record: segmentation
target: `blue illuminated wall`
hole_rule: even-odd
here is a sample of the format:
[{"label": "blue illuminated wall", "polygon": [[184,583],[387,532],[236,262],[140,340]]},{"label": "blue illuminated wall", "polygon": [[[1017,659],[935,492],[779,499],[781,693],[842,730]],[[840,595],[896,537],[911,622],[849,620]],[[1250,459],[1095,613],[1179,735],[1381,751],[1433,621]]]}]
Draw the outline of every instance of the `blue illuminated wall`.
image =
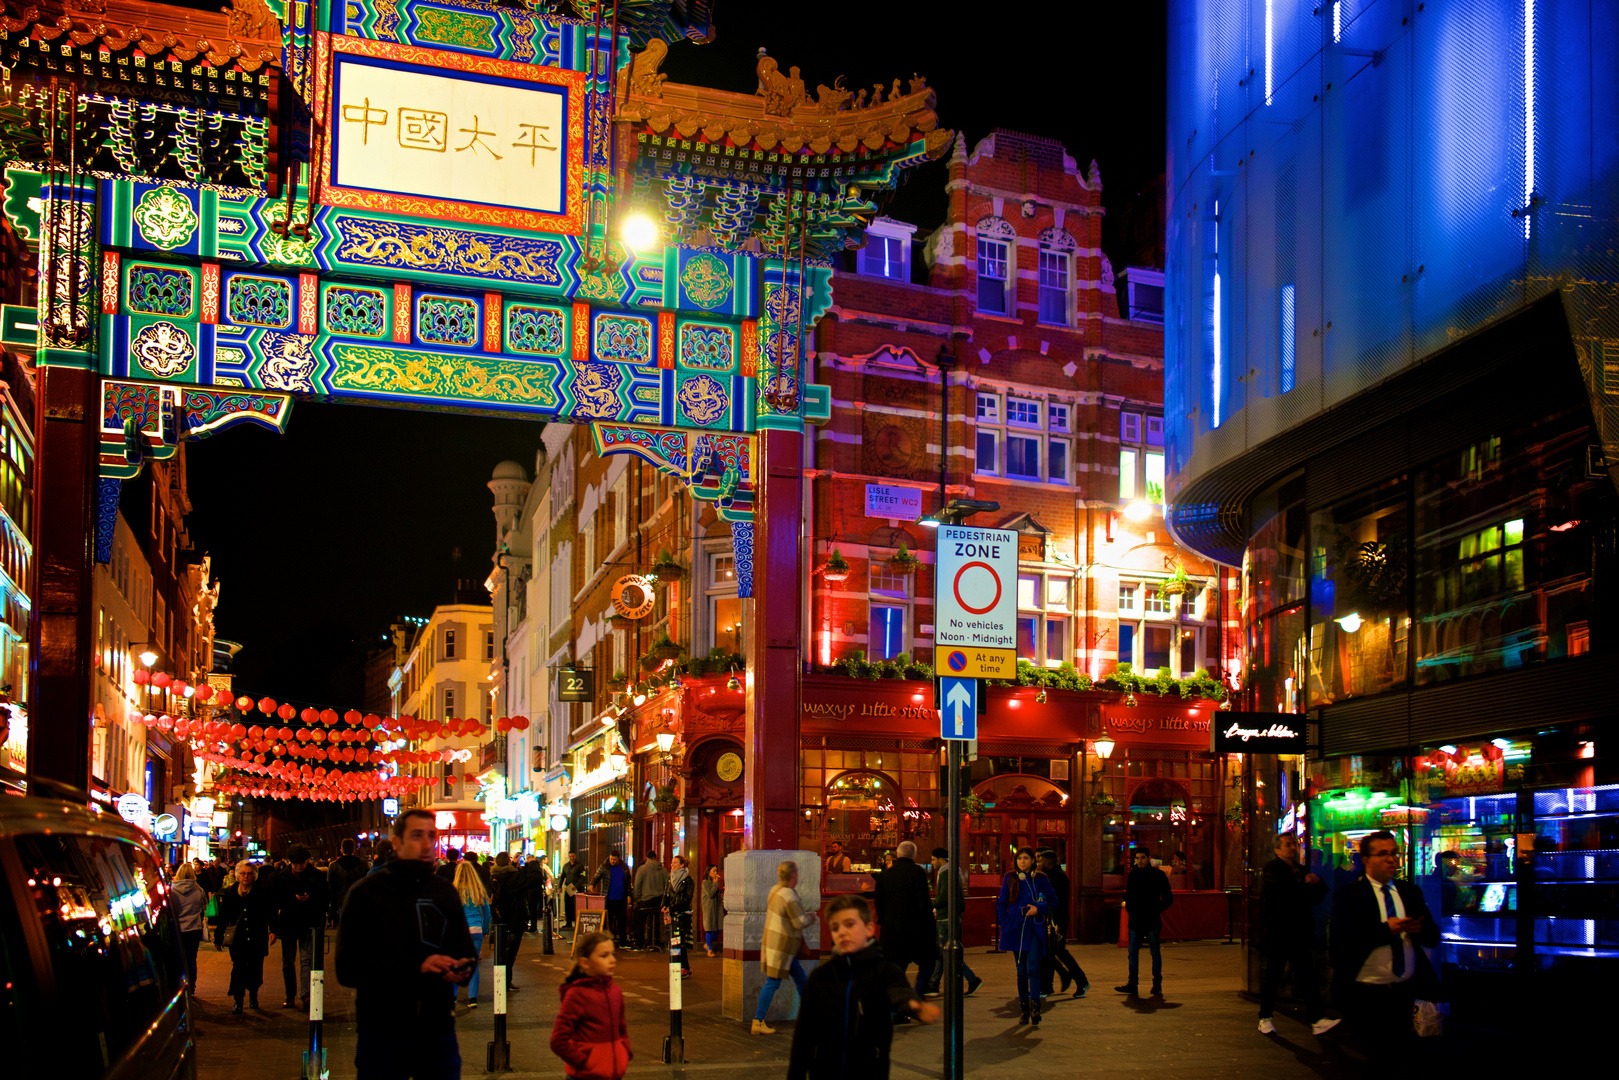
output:
[{"label": "blue illuminated wall", "polygon": [[1611,468],[1619,456],[1619,4],[1568,0],[1170,0],[1165,398],[1171,501],[1247,451],[1552,292],[1560,290]]}]

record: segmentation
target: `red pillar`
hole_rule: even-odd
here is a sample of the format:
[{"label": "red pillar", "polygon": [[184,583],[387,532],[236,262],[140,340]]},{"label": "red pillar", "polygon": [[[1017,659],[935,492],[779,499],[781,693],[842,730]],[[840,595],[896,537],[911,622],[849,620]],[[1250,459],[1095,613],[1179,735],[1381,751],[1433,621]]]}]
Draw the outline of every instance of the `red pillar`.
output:
[{"label": "red pillar", "polygon": [[36,492],[37,641],[30,706],[28,773],[81,788],[88,788],[90,763],[92,604],[95,509],[95,475],[99,434],[99,377],[93,370],[50,365],[42,368],[37,447]]},{"label": "red pillar", "polygon": [[749,668],[745,684],[746,759],[744,844],[749,850],[784,850],[798,847],[799,722],[801,710],[802,633],[801,530],[803,483],[802,436],[799,432],[767,429],[758,433],[759,464],[755,508],[753,610],[748,641]]}]

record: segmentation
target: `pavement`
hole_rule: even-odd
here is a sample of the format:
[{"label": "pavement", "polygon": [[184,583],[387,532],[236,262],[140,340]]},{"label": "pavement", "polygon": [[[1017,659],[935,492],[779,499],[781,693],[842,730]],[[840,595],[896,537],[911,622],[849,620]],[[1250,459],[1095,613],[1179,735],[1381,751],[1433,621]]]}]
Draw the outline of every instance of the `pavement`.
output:
[{"label": "pavement", "polygon": [[[1356,1076],[1361,1072],[1361,1055],[1343,1025],[1322,1038],[1312,1037],[1301,1016],[1278,1009],[1275,1035],[1258,1034],[1256,1006],[1239,995],[1240,949],[1214,941],[1164,944],[1164,997],[1128,998],[1111,989],[1125,979],[1125,952],[1114,945],[1069,946],[1093,982],[1086,999],[1058,995],[1047,1000],[1045,1020],[1039,1028],[1019,1026],[1012,956],[983,949],[968,950],[968,964],[985,982],[965,1007],[966,1076],[987,1078],[1063,1076],[1213,1078]],[[725,1080],[784,1077],[794,1023],[778,1022],[775,1036],[752,1036],[746,1023],[720,1017],[720,961],[698,951],[692,955],[693,975],[683,983],[685,1065],[663,1065],[662,1044],[669,1027],[666,953],[622,953],[617,978],[625,994],[634,1057],[630,1075],[712,1077]],[[205,942],[199,955],[198,1074],[204,1080],[291,1080],[304,1075],[302,1058],[311,1031],[304,1011],[282,1008],[279,942],[268,957],[260,1010],[231,1015],[228,956]],[[548,1049],[560,982],[569,966],[560,938],[555,956],[542,956],[537,936],[529,934],[520,948],[507,1024],[514,1080],[562,1078],[561,1062]],[[942,1028],[914,1024],[897,1029],[891,1062],[894,1080],[942,1077]],[[354,1077],[353,994],[330,979],[327,983],[325,1033],[330,1078]],[[457,1008],[457,1024],[465,1077],[483,1075],[493,1027],[490,960],[485,950],[480,1008]]]}]

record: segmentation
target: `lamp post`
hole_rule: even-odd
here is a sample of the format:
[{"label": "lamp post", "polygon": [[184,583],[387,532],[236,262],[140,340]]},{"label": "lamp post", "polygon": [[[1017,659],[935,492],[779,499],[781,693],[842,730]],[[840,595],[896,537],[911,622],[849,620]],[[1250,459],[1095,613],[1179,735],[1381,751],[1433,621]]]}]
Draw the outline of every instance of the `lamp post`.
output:
[{"label": "lamp post", "polygon": [[[961,978],[963,951],[961,939],[961,889],[956,886],[960,875],[960,841],[962,740],[947,739],[947,833],[948,871],[957,880],[948,882],[947,905],[947,940],[944,950],[944,972],[941,985],[944,991],[944,1080],[962,1080],[964,1069],[963,988]],[[919,519],[918,524],[935,529],[942,525],[960,525],[973,514],[998,510],[999,502],[965,499],[950,500],[939,512]],[[935,596],[939,587],[936,581]]]}]

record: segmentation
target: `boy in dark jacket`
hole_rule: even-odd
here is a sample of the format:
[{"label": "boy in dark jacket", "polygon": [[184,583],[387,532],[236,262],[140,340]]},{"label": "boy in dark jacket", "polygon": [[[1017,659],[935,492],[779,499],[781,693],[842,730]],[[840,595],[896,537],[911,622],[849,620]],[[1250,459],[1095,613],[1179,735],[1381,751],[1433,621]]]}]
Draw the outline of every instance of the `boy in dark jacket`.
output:
[{"label": "boy in dark jacket", "polygon": [[874,932],[869,905],[858,895],[844,894],[829,904],[826,917],[835,955],[817,967],[806,983],[792,1045],[788,1080],[888,1080],[893,1033],[892,1013],[914,1016],[927,1024],[939,1020],[940,1008],[923,1001],[908,984],[902,971],[871,941]]}]

